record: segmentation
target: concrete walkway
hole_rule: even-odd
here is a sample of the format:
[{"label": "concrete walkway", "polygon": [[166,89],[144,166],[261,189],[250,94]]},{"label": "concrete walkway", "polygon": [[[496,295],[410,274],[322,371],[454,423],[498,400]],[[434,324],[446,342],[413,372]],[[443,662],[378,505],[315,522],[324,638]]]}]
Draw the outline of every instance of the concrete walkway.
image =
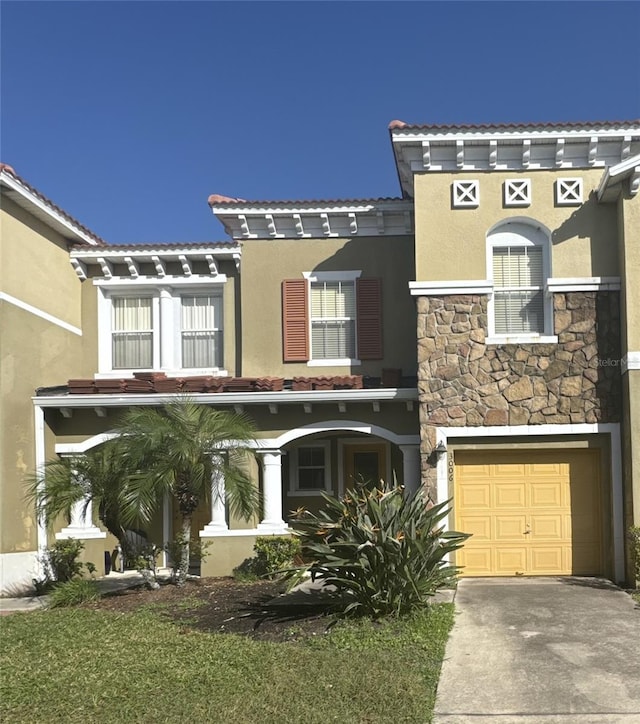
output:
[{"label": "concrete walkway", "polygon": [[[128,571],[124,573],[112,572],[107,576],[96,579],[102,595],[141,585],[144,582],[142,576],[135,571]],[[4,598],[0,597],[0,615],[15,612],[26,612],[44,609],[48,606],[48,596],[22,596],[14,598]]]},{"label": "concrete walkway", "polygon": [[532,578],[528,579],[465,579],[460,582],[456,598],[456,621],[447,647],[438,689],[434,724],[605,724],[640,724],[640,609],[629,596],[607,581],[590,578]]}]

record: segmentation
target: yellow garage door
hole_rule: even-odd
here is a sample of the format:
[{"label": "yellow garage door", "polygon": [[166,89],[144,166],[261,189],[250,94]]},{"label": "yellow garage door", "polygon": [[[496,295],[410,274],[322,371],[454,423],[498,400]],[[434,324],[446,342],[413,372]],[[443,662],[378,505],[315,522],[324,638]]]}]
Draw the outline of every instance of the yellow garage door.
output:
[{"label": "yellow garage door", "polygon": [[602,573],[602,526],[599,451],[561,449],[541,451],[455,451],[455,479],[454,504],[456,529],[473,535],[457,555],[456,563],[464,567],[462,575],[473,576],[554,575],[585,575]]}]

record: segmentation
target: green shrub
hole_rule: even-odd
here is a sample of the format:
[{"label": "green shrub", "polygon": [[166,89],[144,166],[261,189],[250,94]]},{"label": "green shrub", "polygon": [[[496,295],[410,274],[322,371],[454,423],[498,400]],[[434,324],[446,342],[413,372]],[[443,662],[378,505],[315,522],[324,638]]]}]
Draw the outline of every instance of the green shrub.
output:
[{"label": "green shrub", "polygon": [[232,571],[236,580],[249,581],[267,577],[273,577],[283,570],[291,567],[301,550],[300,542],[297,537],[289,536],[258,536],[253,548],[256,555],[246,559]]},{"label": "green shrub", "polygon": [[634,558],[635,565],[634,566],[634,570],[636,585],[640,582],[640,526],[633,526],[629,528],[629,535],[632,545],[632,554]]},{"label": "green shrub", "polygon": [[62,583],[69,581],[81,575],[83,566],[78,557],[84,548],[83,544],[80,540],[74,539],[57,540],[46,552],[46,562],[50,576],[53,580]]},{"label": "green shrub", "polygon": [[54,584],[53,588],[50,595],[49,604],[52,608],[57,607],[72,606],[87,602],[98,600],[100,597],[100,593],[97,582],[95,580],[80,578],[75,578],[64,582]]},{"label": "green shrub", "polygon": [[311,576],[335,587],[340,616],[366,615],[375,618],[387,615],[402,615],[426,604],[437,589],[451,582],[458,570],[444,560],[446,555],[461,547],[468,536],[464,533],[443,530],[442,521],[449,511],[445,502],[430,508],[421,492],[405,497],[402,487],[348,490],[340,500],[324,493],[325,505],[316,515],[301,509],[294,524],[301,539],[303,557],[313,561],[309,569]]},{"label": "green shrub", "polygon": [[257,565],[258,570],[261,571],[261,575],[272,575],[293,564],[294,560],[301,552],[301,546],[298,538],[291,536],[261,536],[256,539],[253,549],[256,553]]}]

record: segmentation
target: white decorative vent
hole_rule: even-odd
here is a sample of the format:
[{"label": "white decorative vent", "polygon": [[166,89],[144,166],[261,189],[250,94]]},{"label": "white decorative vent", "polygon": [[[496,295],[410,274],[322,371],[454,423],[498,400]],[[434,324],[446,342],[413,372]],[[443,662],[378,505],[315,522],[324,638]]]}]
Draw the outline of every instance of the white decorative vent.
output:
[{"label": "white decorative vent", "polygon": [[529,206],[531,203],[531,179],[513,179],[511,180],[506,180],[504,184],[504,205],[507,207],[518,207]]},{"label": "white decorative vent", "polygon": [[580,205],[583,201],[583,180],[580,178],[561,178],[556,181],[556,204],[560,206],[565,206]]},{"label": "white decorative vent", "polygon": [[471,181],[454,181],[452,186],[453,192],[453,207],[477,207],[479,204],[479,183],[476,179]]}]

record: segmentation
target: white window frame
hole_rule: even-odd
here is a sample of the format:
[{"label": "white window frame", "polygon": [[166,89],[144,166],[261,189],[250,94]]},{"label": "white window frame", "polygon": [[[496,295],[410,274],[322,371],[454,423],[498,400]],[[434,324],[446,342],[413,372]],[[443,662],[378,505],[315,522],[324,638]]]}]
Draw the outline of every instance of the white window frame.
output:
[{"label": "white window frame", "polygon": [[[224,352],[224,322],[223,324],[224,313],[223,294],[209,290],[184,290],[183,288],[175,299],[177,310],[177,327],[179,340],[176,353],[179,358],[179,365],[181,370],[196,368],[186,368],[183,363],[183,333],[190,330],[183,330],[182,325],[182,301],[184,297],[212,297],[220,302],[220,318],[222,322],[222,326],[209,330],[214,333],[220,333],[219,336],[221,349],[220,354],[222,363]],[[222,365],[205,368],[218,370],[221,369]]]},{"label": "white window frame", "polygon": [[[349,270],[351,271],[331,272],[303,272],[303,276],[307,281],[307,291],[309,299],[308,325],[309,331],[309,352],[310,358],[306,366],[354,366],[361,365],[361,361],[357,357],[358,346],[357,327],[357,280],[362,274],[361,270]],[[356,306],[355,325],[355,344],[356,358],[312,358],[312,329],[311,306],[311,284],[316,282],[353,282],[354,288]]]},{"label": "white window frame", "polygon": [[[152,365],[159,357],[159,299],[158,295],[141,292],[131,292],[122,294],[110,295],[109,334],[109,350],[111,358],[111,364],[113,371],[118,373],[129,372],[128,368],[113,368],[113,359],[114,336],[117,332],[113,327],[113,312],[114,310],[113,299],[151,299],[151,357]],[[141,368],[135,368],[135,371],[140,371],[148,369],[142,366]]]},{"label": "white window frame", "polygon": [[[557,343],[558,339],[553,330],[553,297],[548,291],[547,282],[551,275],[549,232],[529,219],[514,218],[502,222],[493,227],[487,235],[486,254],[487,276],[493,290],[489,296],[487,313],[488,319],[488,335],[485,341],[488,344],[549,343]],[[542,282],[544,327],[543,332],[519,334],[497,334],[495,328],[495,295],[493,265],[493,257],[494,249],[508,247],[542,247]]]},{"label": "white window frame", "polygon": [[[98,297],[98,370],[96,379],[130,377],[136,372],[151,371],[163,372],[169,376],[210,374],[217,376],[225,376],[229,373],[223,367],[197,368],[182,368],[181,299],[183,295],[207,295],[220,297],[222,305],[221,317],[224,321],[224,305],[223,286],[227,280],[226,275],[220,274],[213,279],[209,277],[175,277],[160,284],[157,278],[140,278],[133,280],[118,278],[108,280],[94,279]],[[152,367],[148,369],[114,369],[112,350],[112,300],[116,297],[148,297],[152,298],[153,352]],[[224,336],[224,323],[221,331]]]},{"label": "white window frame", "polygon": [[[289,489],[287,495],[293,497],[318,497],[324,492],[331,492],[332,488],[331,461],[331,440],[321,440],[306,443],[302,442],[291,450],[289,457],[290,468],[289,481]],[[299,450],[303,448],[323,448],[325,461],[324,470],[324,487],[315,489],[299,489]]]}]

